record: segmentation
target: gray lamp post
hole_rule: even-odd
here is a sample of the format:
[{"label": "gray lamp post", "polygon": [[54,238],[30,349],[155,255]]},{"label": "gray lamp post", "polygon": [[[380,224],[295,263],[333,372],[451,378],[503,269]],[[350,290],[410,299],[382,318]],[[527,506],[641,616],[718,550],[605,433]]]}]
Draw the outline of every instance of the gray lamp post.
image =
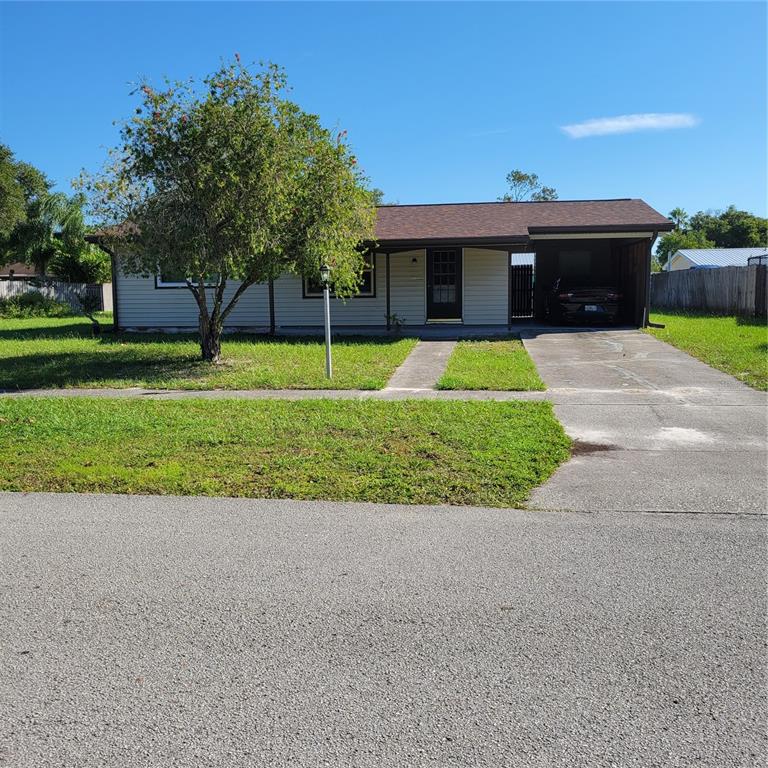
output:
[{"label": "gray lamp post", "polygon": [[329,380],[332,376],[331,341],[330,316],[330,268],[327,264],[323,264],[320,269],[320,275],[323,288],[324,303],[325,337],[326,365],[326,376]]}]

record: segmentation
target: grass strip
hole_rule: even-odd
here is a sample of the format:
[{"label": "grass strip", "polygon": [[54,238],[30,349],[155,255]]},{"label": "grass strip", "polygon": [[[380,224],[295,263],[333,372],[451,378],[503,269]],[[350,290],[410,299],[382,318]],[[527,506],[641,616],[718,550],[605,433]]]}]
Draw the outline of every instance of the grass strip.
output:
[{"label": "grass strip", "polygon": [[446,370],[438,382],[437,388],[447,390],[482,390],[511,391],[544,390],[545,386],[539,376],[534,364],[520,340],[510,339],[504,340],[460,341],[449,359]]},{"label": "grass strip", "polygon": [[569,457],[569,441],[547,402],[380,401],[192,400],[172,401],[95,398],[0,398],[0,491],[98,492],[226,496],[424,504],[518,506]]}]

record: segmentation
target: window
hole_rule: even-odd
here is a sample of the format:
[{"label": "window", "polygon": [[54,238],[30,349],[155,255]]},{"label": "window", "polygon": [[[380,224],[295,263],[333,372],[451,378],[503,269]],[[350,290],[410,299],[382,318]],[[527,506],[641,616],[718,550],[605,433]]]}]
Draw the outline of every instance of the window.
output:
[{"label": "window", "polygon": [[[366,263],[361,275],[360,289],[354,298],[358,298],[375,297],[375,259],[373,254],[366,254],[365,259]],[[304,281],[304,298],[313,298],[322,297],[323,293],[322,286],[319,281],[306,278]],[[332,288],[331,295],[334,295]]]},{"label": "window", "polygon": [[[161,271],[155,278],[155,288],[187,288],[186,278],[181,272]],[[211,287],[215,286],[217,278],[216,274],[206,277],[206,286]]]}]

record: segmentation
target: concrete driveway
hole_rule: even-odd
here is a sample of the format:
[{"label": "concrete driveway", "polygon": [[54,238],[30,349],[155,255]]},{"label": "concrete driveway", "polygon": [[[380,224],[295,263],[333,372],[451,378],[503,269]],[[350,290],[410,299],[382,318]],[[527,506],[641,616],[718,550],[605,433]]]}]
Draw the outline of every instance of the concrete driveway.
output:
[{"label": "concrete driveway", "polygon": [[530,506],[541,509],[669,511],[765,513],[767,508],[768,436],[768,398],[731,377],[638,330],[601,330],[543,331],[531,330],[522,332],[523,340],[550,392],[558,417],[576,444],[576,455],[533,495]]},{"label": "concrete driveway", "polygon": [[766,764],[765,519],[749,516],[538,513],[466,508],[387,506],[194,498],[0,494],[0,627],[0,763],[17,768],[333,766],[414,766],[637,767],[697,766],[715,768]]}]

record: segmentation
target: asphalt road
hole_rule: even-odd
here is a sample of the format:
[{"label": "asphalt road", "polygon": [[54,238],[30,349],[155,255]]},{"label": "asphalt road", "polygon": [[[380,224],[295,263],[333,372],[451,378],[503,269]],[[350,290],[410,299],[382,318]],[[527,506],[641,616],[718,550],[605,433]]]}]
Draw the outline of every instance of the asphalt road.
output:
[{"label": "asphalt road", "polygon": [[0,760],[17,768],[121,766],[626,766],[758,766],[766,760],[766,519],[754,516],[590,514],[183,498],[0,494],[1,633]]}]

